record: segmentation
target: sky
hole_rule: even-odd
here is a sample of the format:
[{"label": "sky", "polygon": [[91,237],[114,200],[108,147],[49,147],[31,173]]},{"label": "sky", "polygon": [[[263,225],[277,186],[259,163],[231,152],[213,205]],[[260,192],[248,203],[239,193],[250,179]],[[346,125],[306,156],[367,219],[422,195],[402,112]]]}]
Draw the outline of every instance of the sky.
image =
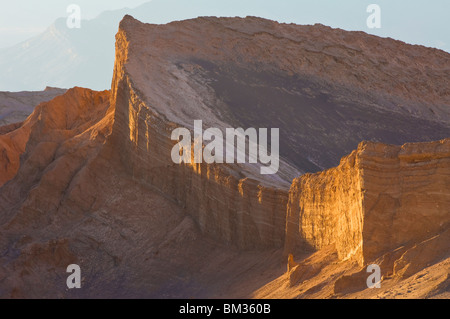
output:
[{"label": "sky", "polygon": [[68,16],[66,9],[71,4],[75,4],[79,5],[82,11],[82,19],[92,19],[104,11],[120,9],[127,7],[132,8],[149,1],[147,0],[36,0],[0,0],[0,47],[8,47],[23,41],[42,32],[54,22],[58,18]]},{"label": "sky", "polygon": [[[194,0],[177,0],[181,1],[192,1],[193,5],[192,10],[186,14],[186,18],[194,17],[198,15],[237,16],[253,15],[288,23],[307,24],[321,23],[330,26],[352,31],[357,30],[385,37],[390,37],[413,44],[419,44],[439,48],[450,52],[450,0],[311,0],[242,0],[238,1],[224,0],[213,0],[203,1],[205,5],[199,5],[202,1]],[[20,0],[13,1],[7,0],[0,0],[0,48],[12,46],[42,32],[58,18],[68,16],[66,9],[71,4],[78,4],[81,9],[82,19],[92,19],[102,12],[126,7],[133,8],[149,0]],[[381,10],[381,29],[369,29],[366,22],[370,14],[365,11],[369,4],[378,4]],[[172,10],[176,12],[176,4]],[[161,2],[165,0],[152,0]]]}]

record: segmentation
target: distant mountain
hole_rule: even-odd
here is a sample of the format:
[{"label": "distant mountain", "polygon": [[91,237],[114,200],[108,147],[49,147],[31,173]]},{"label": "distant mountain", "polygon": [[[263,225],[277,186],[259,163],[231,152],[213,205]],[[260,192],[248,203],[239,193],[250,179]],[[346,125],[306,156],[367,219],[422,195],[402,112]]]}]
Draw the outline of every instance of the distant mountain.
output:
[{"label": "distant mountain", "polygon": [[108,87],[112,73],[115,27],[120,19],[120,13],[118,12],[114,15],[105,15],[89,21],[83,21],[81,29],[71,29],[67,28],[65,19],[60,18],[42,34],[22,43],[7,49],[0,50],[0,72],[2,76],[0,80],[0,90],[4,91],[41,90],[46,86],[65,87],[72,87],[78,85],[99,89]]}]

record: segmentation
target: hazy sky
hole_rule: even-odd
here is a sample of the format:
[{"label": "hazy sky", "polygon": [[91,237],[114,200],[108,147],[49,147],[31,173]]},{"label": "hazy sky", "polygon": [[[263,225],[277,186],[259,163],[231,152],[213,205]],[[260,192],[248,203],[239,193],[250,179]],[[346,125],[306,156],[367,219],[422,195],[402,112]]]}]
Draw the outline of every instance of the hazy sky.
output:
[{"label": "hazy sky", "polygon": [[[450,52],[450,0],[307,0],[242,0],[238,1],[230,0],[177,0],[181,1],[192,1],[193,5],[192,10],[185,14],[186,18],[200,15],[237,16],[255,15],[283,22],[291,22],[301,24],[310,24],[319,23],[348,30],[358,30],[386,37],[390,37],[414,44],[420,44],[439,48]],[[103,11],[129,7],[133,8],[149,0],[15,0],[0,0],[0,47],[7,47],[25,40],[43,31],[59,17],[67,17],[66,9],[69,4],[77,4],[81,7],[83,19],[92,19]],[[372,3],[377,4],[381,7],[381,29],[369,29],[366,24],[366,20],[369,15],[366,11],[367,6]],[[183,11],[173,16],[185,16]],[[173,5],[173,13],[178,9]],[[165,0],[152,0],[160,2]]]},{"label": "hazy sky", "polygon": [[71,4],[78,4],[82,10],[82,19],[92,19],[102,12],[108,10],[120,9],[126,7],[133,8],[150,0],[12,0],[0,0],[0,47],[7,47],[16,44],[42,32],[54,22],[58,18],[67,16],[66,9]]}]

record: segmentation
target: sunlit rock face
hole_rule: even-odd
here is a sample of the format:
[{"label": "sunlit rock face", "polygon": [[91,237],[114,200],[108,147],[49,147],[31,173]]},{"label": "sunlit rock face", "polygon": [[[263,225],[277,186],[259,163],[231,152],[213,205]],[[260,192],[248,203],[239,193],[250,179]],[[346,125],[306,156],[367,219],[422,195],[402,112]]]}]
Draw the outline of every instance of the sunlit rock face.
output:
[{"label": "sunlit rock face", "polygon": [[286,252],[307,248],[319,249],[334,243],[341,259],[355,258],[361,265],[371,261],[390,250],[430,238],[448,229],[450,220],[448,191],[450,183],[450,139],[445,139],[440,141],[425,143],[413,143],[397,146],[368,142],[361,143],[355,151],[342,159],[339,166],[316,174],[307,174],[294,180],[290,191],[287,211]]}]

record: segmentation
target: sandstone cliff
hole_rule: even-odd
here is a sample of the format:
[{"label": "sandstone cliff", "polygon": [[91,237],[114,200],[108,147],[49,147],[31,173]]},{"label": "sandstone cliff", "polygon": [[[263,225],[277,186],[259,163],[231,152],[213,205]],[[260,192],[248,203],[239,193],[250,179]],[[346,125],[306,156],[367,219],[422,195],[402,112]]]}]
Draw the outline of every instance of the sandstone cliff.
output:
[{"label": "sandstone cliff", "polygon": [[[445,86],[436,85],[432,91],[441,93],[418,97],[401,88],[407,81],[410,88],[422,86],[424,74],[418,69],[410,69],[411,75],[401,75],[401,62],[388,60],[385,67],[380,64],[386,54],[376,48],[382,41],[389,50],[407,50],[402,43],[369,36],[367,42],[360,40],[357,35],[320,26],[310,27],[288,26],[257,18],[237,19],[204,18],[172,23],[163,26],[143,24],[127,15],[121,23],[116,38],[116,59],[111,102],[116,111],[110,145],[120,154],[122,163],[136,180],[154,186],[182,206],[199,224],[202,231],[212,234],[218,239],[247,248],[259,246],[276,247],[283,242],[284,232],[280,227],[285,221],[286,186],[301,171],[322,167],[332,161],[318,162],[314,158],[340,154],[353,144],[343,136],[350,135],[357,138],[363,126],[372,140],[392,141],[425,140],[450,135],[447,110],[439,105],[448,104],[448,93]],[[179,125],[191,128],[195,119],[202,119],[207,127],[224,128],[230,126],[282,127],[281,146],[283,159],[279,174],[270,178],[260,176],[252,165],[173,165],[169,153],[175,142],[170,140],[170,132]],[[356,230],[362,226],[360,210],[359,169],[334,183],[336,188],[354,185],[354,197],[341,201],[339,194],[327,194],[338,210],[349,207],[337,222],[344,233],[348,227]],[[353,111],[343,119],[361,123],[358,128],[341,127],[344,132],[333,131],[343,114],[335,119],[333,113],[317,117],[311,114],[319,109],[323,102],[324,111],[343,106],[342,112]],[[433,54],[435,60],[448,65],[448,54],[413,46],[406,46],[410,52]],[[348,248],[350,242],[362,242],[355,231],[346,233],[347,238],[341,245],[351,255],[358,247]],[[445,72],[438,68],[432,73],[433,83],[445,80]],[[353,73],[358,66],[358,77],[365,73],[368,64],[373,66],[372,73],[355,82]],[[397,80],[398,85],[387,90],[385,72]],[[322,32],[329,46],[322,46],[312,40]],[[332,135],[338,139],[336,153],[328,140]],[[307,108],[294,110],[296,115],[290,113],[290,102]],[[325,219],[322,237],[332,230]],[[357,55],[361,60],[355,66],[355,46],[362,48]],[[308,61],[296,60],[302,55],[294,50],[307,53]],[[386,124],[395,129],[396,134],[379,126]],[[310,146],[308,140],[320,139],[319,145]],[[268,105],[261,104],[259,94],[272,104]],[[330,56],[334,57],[327,66],[327,72],[322,68]],[[356,107],[355,102],[367,106],[366,110]],[[286,122],[307,117],[305,122]],[[367,95],[360,92],[370,87],[371,91]],[[399,54],[408,63],[410,56]],[[240,102],[232,99],[246,95]],[[306,103],[313,101],[313,106],[308,109]],[[425,112],[425,102],[432,111]],[[302,131],[305,126],[313,128],[309,131]],[[415,63],[428,63],[416,58]],[[275,96],[278,101],[271,101],[269,96]],[[210,34],[220,34],[220,40]],[[332,121],[321,128],[327,119]],[[273,89],[267,97],[263,93]],[[395,118],[393,126],[387,122]],[[239,90],[236,83],[247,91]],[[413,125],[417,126],[415,130],[408,129]]]},{"label": "sandstone cliff", "polygon": [[[355,149],[362,140],[367,140],[399,145],[406,143],[437,140],[450,136],[450,126],[448,73],[450,69],[449,54],[441,51],[359,33],[340,30],[319,25],[307,26],[280,24],[273,21],[253,17],[241,18],[222,18],[206,17],[160,25],[144,24],[126,15],[119,27],[116,44],[116,62],[112,88],[113,97],[130,87],[145,106],[171,122],[186,127],[192,127],[193,120],[202,119],[205,127],[280,127],[280,155],[286,163],[281,165],[279,177],[290,185],[292,179],[305,172],[316,172],[338,165],[341,158]],[[129,83],[119,84],[124,77]]]},{"label": "sandstone cliff", "polygon": [[311,248],[318,249],[334,243],[341,259],[354,258],[362,265],[398,247],[412,245],[432,237],[448,229],[450,221],[450,200],[448,193],[450,186],[450,139],[427,143],[414,143],[397,146],[366,142],[361,143],[356,151],[343,159],[338,167],[316,174],[307,174],[294,180],[290,190],[287,211],[286,240],[285,251],[290,252],[298,248]]},{"label": "sandstone cliff", "polygon": [[[204,119],[207,126],[215,125],[220,128],[225,128],[226,124],[206,107],[198,94],[189,97],[189,92],[181,92],[188,97],[182,102],[180,92],[175,98],[169,95],[155,95],[141,92],[140,86],[151,87],[136,73],[137,60],[143,57],[135,51],[140,49],[140,42],[133,39],[149,34],[135,29],[142,24],[129,18],[124,19],[117,35],[115,72],[112,87],[112,103],[115,108],[115,118],[112,135],[109,142],[114,151],[119,154],[123,164],[136,181],[155,187],[184,208],[198,223],[202,231],[209,234],[222,241],[233,244],[245,249],[257,247],[281,247],[284,241],[285,208],[287,202],[288,176],[296,170],[286,164],[281,169],[281,175],[266,177],[259,175],[259,169],[250,164],[210,165],[204,163],[183,165],[174,164],[170,156],[171,150],[176,143],[171,138],[171,131],[183,124],[192,129],[194,117],[193,112],[200,112],[197,119]],[[152,61],[148,68],[148,76],[161,75],[169,70],[160,68],[174,68],[166,62]],[[183,116],[172,114],[187,104],[193,110]],[[170,81],[166,85],[172,87],[172,77],[151,81],[158,87],[165,81]],[[181,83],[178,91],[190,89],[189,83]]]}]

